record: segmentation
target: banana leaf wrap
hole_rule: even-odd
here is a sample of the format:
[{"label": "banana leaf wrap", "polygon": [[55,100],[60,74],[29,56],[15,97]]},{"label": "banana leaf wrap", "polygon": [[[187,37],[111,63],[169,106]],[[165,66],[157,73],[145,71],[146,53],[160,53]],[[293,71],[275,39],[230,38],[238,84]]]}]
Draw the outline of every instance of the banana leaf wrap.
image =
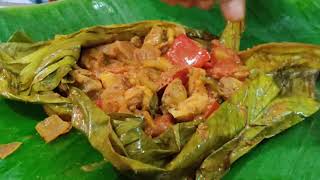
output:
[{"label": "banana leaf wrap", "polygon": [[[320,46],[291,43],[273,43],[259,46],[238,53],[240,57],[251,72],[250,78],[246,81],[244,86],[221,105],[219,109],[206,120],[197,120],[176,124],[155,139],[146,135],[143,130],[143,117],[124,114],[107,114],[97,107],[84,92],[74,86],[68,75],[76,68],[82,48],[113,42],[117,40],[129,40],[134,36],[145,36],[153,26],[159,26],[165,28],[178,28],[187,33],[189,37],[209,43],[213,36],[172,23],[159,21],[146,21],[133,24],[95,27],[84,29],[71,35],[57,36],[52,41],[42,42],[33,42],[20,33],[15,34],[9,42],[0,44],[0,94],[6,98],[26,102],[43,104],[46,111],[49,115],[54,114],[71,119],[73,126],[83,132],[88,138],[92,146],[96,149],[121,172],[132,178],[173,179],[220,179],[235,161],[254,147],[265,138],[269,138],[298,123],[319,110],[320,105],[316,99],[315,92],[315,84],[320,65]],[[240,42],[239,38],[243,27],[239,24],[228,24],[222,36],[221,42],[231,49],[238,50]],[[60,93],[56,88],[63,85],[67,90],[67,94]]]}]

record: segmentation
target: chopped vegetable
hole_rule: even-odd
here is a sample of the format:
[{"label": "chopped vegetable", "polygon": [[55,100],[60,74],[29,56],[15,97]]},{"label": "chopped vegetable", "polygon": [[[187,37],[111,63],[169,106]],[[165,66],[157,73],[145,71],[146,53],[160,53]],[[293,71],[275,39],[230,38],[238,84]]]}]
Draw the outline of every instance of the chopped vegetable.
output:
[{"label": "chopped vegetable", "polygon": [[146,134],[151,136],[154,137],[158,136],[164,132],[173,125],[173,119],[171,115],[170,114],[166,114],[161,116],[156,117],[154,121],[154,125],[153,127],[149,126],[146,129]]},{"label": "chopped vegetable", "polygon": [[102,88],[101,82],[95,78],[93,74],[89,71],[84,69],[77,69],[71,73],[72,76],[75,80],[81,87],[82,90],[87,93],[89,92],[101,90]]},{"label": "chopped vegetable", "polygon": [[219,104],[217,101],[214,101],[214,102],[208,105],[207,109],[204,114],[204,118],[208,118],[212,113],[218,109],[220,105]]},{"label": "chopped vegetable", "polygon": [[186,66],[201,67],[209,61],[210,57],[210,55],[207,50],[200,47],[198,45],[185,35],[179,35],[174,41],[171,47],[168,51],[167,53],[167,57],[175,64],[183,66]]},{"label": "chopped vegetable", "polygon": [[144,40],[143,46],[144,44],[144,46],[148,44],[154,46],[156,46],[162,43],[163,41],[163,30],[162,28],[158,26],[154,26],[147,35]]},{"label": "chopped vegetable", "polygon": [[134,52],[136,49],[136,47],[132,44],[130,42],[124,41],[117,41],[104,47],[103,52],[108,56],[112,58],[115,58],[121,61],[127,62],[128,63],[132,62],[134,56]]},{"label": "chopped vegetable", "polygon": [[243,83],[240,81],[232,77],[224,77],[220,79],[219,83],[219,87],[218,91],[220,95],[227,99],[231,97],[234,93],[242,87]]},{"label": "chopped vegetable", "polygon": [[13,143],[4,144],[0,144],[0,159],[3,159],[15,152],[21,145],[23,143],[19,142],[11,142]]},{"label": "chopped vegetable", "polygon": [[129,89],[125,92],[124,96],[127,106],[131,112],[138,112],[135,110],[149,110],[150,108],[150,103],[152,99],[153,95],[153,92],[148,88],[144,86],[136,86],[134,87]]},{"label": "chopped vegetable", "polygon": [[160,57],[162,58],[158,58],[155,60],[151,60],[143,61],[144,68],[145,67],[154,68],[162,71],[166,71],[170,69],[171,68],[173,68],[173,66],[166,58]]},{"label": "chopped vegetable", "polygon": [[135,47],[140,48],[142,46],[142,42],[139,36],[135,36],[130,39],[130,43],[132,43]]},{"label": "chopped vegetable", "polygon": [[182,69],[177,71],[173,76],[173,79],[179,78],[182,82],[182,84],[186,85],[189,79],[188,75],[189,73],[189,68],[182,68]]},{"label": "chopped vegetable", "polygon": [[70,122],[63,121],[59,116],[55,115],[51,115],[51,116],[40,122],[35,127],[37,131],[40,135],[45,141],[47,143],[51,142],[59,136],[63,134],[68,133],[71,129],[72,127]]},{"label": "chopped vegetable", "polygon": [[205,70],[198,68],[192,68],[189,76],[188,87],[188,94],[190,95],[196,93],[206,94],[208,93],[205,86],[205,82],[202,80],[205,78],[206,74]]},{"label": "chopped vegetable", "polygon": [[103,107],[103,100],[100,98],[95,101],[95,102],[98,107],[102,109]]},{"label": "chopped vegetable", "polygon": [[105,89],[110,88],[111,90],[111,88],[115,90],[124,90],[126,88],[125,85],[124,78],[120,75],[108,72],[104,72],[99,74],[99,78],[102,84]]},{"label": "chopped vegetable", "polygon": [[147,44],[143,45],[140,49],[136,49],[134,52],[134,59],[139,60],[155,60],[161,56],[161,50],[156,47],[149,44]]},{"label": "chopped vegetable", "polygon": [[[211,54],[211,59],[210,63],[207,63],[206,66],[210,75],[215,78],[218,79],[228,76],[233,76],[240,71],[243,71],[244,69],[241,61],[237,54],[230,49],[227,48],[222,45],[217,41],[213,40],[213,48]],[[246,73],[242,73],[244,77],[240,77],[242,78],[246,78],[249,74],[247,71]]]},{"label": "chopped vegetable", "polygon": [[125,81],[121,75],[116,74],[108,72],[104,72],[99,75],[100,79],[104,88],[100,91],[100,95],[99,100],[101,99],[103,101],[98,103],[102,106],[103,110],[107,112],[116,112],[120,110],[127,112],[127,105],[124,98],[124,94],[127,88],[125,84]]},{"label": "chopped vegetable", "polygon": [[181,80],[179,79],[174,79],[167,87],[165,90],[161,100],[162,104],[162,108],[164,112],[166,112],[170,109],[172,108],[176,108],[178,105],[180,103],[187,99],[187,91],[183,85]]},{"label": "chopped vegetable", "polygon": [[83,51],[80,61],[81,62],[79,62],[81,66],[89,70],[94,71],[99,70],[105,63],[105,56],[102,50],[103,50],[104,46],[99,46],[101,47],[87,49]]},{"label": "chopped vegetable", "polygon": [[142,114],[144,118],[145,126],[150,129],[152,129],[156,128],[156,126],[154,122],[152,117],[148,111],[143,111]]},{"label": "chopped vegetable", "polygon": [[188,121],[190,121],[198,115],[204,112],[204,111],[207,106],[209,99],[207,94],[194,93],[188,98],[184,101],[179,103],[177,107],[176,108],[172,108],[168,110],[170,114],[172,114],[175,119],[179,122]]}]

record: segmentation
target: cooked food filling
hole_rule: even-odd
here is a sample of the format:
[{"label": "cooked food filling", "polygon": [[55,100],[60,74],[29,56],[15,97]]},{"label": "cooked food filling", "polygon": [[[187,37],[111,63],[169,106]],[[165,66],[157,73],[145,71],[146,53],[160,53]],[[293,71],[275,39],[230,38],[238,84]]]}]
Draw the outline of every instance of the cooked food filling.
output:
[{"label": "cooked food filling", "polygon": [[68,132],[71,130],[72,126],[70,122],[63,121],[58,115],[52,115],[40,122],[36,125],[36,130],[45,141],[47,143],[51,142],[59,136]]},{"label": "cooked food filling", "polygon": [[4,144],[0,144],[0,159],[3,159],[15,152],[21,145],[23,143],[19,142],[11,142],[13,143]]},{"label": "cooked food filling", "polygon": [[111,43],[83,49],[79,65],[71,74],[77,86],[82,90],[106,113],[125,113],[138,115],[144,117],[145,127],[145,132],[152,137],[158,136],[175,123],[208,118],[219,106],[219,105],[241,87],[249,73],[240,60],[236,53],[220,44],[218,40],[213,40],[210,46],[201,43],[174,29],[164,29],[155,25],[145,37],[133,36],[130,41],[116,41]]}]

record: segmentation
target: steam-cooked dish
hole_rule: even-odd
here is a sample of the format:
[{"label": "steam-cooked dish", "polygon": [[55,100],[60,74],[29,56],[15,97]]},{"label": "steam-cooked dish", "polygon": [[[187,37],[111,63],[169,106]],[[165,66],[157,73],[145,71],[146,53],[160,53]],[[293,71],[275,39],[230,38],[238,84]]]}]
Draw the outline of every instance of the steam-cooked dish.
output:
[{"label": "steam-cooked dish", "polygon": [[223,46],[218,40],[214,40],[209,44],[202,44],[201,41],[197,41],[190,38],[181,30],[172,28],[166,29],[159,26],[154,26],[145,37],[134,36],[128,41],[118,41],[84,49],[77,68],[71,74],[75,81],[77,87],[87,94],[105,113],[125,113],[143,116],[145,121],[145,125],[144,129],[147,134],[154,137],[160,135],[169,127],[176,123],[208,118],[211,113],[216,110],[223,101],[228,98],[241,87],[249,72],[243,64],[235,52]]},{"label": "steam-cooked dish", "polygon": [[[36,130],[47,143],[68,132],[73,127],[83,132],[89,140],[90,144],[102,154],[104,158],[121,172],[134,179],[196,179],[203,180],[220,179],[235,161],[248,152],[263,140],[271,137],[298,123],[319,110],[320,105],[315,94],[315,85],[320,65],[320,46],[297,43],[275,43],[263,44],[240,52],[240,35],[243,29],[242,22],[228,23],[219,38],[198,30],[191,29],[174,23],[158,21],[147,21],[132,24],[92,27],[69,35],[57,36],[52,40],[44,42],[30,42],[28,38],[21,38],[21,34],[12,38],[9,42],[0,44],[0,95],[6,98],[26,102],[42,104],[49,117],[37,124]],[[1,159],[12,153],[20,144],[3,144]]]}]

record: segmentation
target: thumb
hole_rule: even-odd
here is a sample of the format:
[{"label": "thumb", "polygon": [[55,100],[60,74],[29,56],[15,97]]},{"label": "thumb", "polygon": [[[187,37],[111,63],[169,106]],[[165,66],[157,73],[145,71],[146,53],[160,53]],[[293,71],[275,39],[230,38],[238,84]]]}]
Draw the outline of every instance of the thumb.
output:
[{"label": "thumb", "polygon": [[221,0],[221,7],[223,14],[227,20],[234,21],[239,21],[243,19],[244,19],[245,15],[245,0]]}]

